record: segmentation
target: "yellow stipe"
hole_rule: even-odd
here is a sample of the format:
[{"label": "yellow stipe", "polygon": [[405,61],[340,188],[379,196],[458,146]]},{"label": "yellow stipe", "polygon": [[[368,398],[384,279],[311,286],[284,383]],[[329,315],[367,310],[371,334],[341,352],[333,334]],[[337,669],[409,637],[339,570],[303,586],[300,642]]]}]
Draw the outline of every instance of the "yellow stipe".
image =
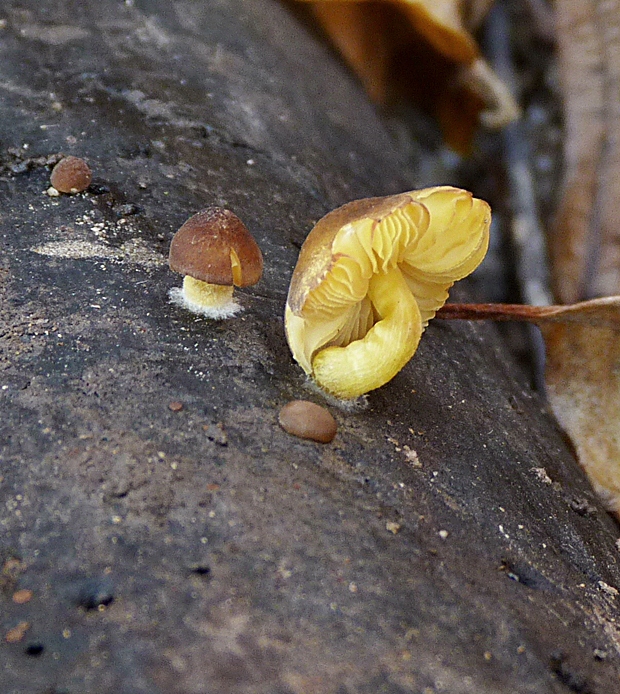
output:
[{"label": "yellow stipe", "polygon": [[233,286],[210,284],[196,279],[189,276],[185,276],[183,282],[183,295],[186,300],[190,302],[206,308],[219,308],[228,305],[232,302],[233,290]]},{"label": "yellow stipe", "polygon": [[379,387],[391,380],[405,365],[415,353],[422,333],[422,322],[417,303],[398,268],[393,268],[370,278],[368,296],[380,319],[368,332],[363,339],[357,340],[344,347],[329,347],[319,352],[312,362],[313,376],[320,387],[339,398],[352,399]]}]

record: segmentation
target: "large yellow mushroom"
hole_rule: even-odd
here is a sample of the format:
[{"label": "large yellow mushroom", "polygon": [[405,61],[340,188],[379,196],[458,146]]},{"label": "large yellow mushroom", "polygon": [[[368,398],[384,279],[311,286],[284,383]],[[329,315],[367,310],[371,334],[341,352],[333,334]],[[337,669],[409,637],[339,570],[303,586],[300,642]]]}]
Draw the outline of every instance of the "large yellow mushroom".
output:
[{"label": "large yellow mushroom", "polygon": [[352,399],[379,387],[391,380],[413,356],[426,325],[445,302],[452,284],[472,272],[482,260],[487,250],[491,217],[490,206],[467,191],[447,186],[440,186],[386,197],[357,200],[333,211],[321,219],[307,237],[292,276],[285,313],[286,336],[294,358],[322,389],[339,398]]}]

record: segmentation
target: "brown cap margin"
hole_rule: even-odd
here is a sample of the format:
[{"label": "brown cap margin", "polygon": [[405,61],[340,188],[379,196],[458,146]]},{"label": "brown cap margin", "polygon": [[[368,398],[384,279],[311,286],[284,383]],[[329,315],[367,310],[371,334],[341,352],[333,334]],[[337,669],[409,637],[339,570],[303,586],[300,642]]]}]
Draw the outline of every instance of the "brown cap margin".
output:
[{"label": "brown cap margin", "polygon": [[[172,239],[169,255],[169,266],[174,271],[211,284],[245,286],[253,285],[261,278],[263,266],[262,253],[247,228],[235,214],[226,209],[218,207],[210,207],[189,218],[180,228]],[[238,267],[232,270],[236,259]]]}]

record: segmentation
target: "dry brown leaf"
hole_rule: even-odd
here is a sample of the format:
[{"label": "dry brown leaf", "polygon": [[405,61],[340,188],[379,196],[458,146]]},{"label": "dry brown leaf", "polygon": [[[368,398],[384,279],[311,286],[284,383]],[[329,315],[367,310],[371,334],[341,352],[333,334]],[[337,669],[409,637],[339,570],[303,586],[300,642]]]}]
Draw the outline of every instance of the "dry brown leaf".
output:
[{"label": "dry brown leaf", "polygon": [[616,296],[576,304],[538,321],[545,341],[547,355],[545,377],[549,401],[556,417],[574,445],[579,461],[606,507],[620,517],[620,297]]},{"label": "dry brown leaf", "polygon": [[612,296],[565,306],[530,306],[491,304],[448,304],[437,314],[438,318],[525,320],[537,324],[543,335],[546,347],[546,364],[545,377],[549,402],[558,421],[571,440],[579,461],[606,507],[620,518],[620,296]]},{"label": "dry brown leaf", "polygon": [[462,0],[400,0],[403,10],[409,17],[414,27],[441,53],[448,58],[457,62],[470,63],[479,55],[478,46],[466,27],[464,14],[465,4]]},{"label": "dry brown leaf", "polygon": [[317,2],[312,4],[312,12],[348,63],[359,77],[370,97],[377,103],[386,103],[389,99],[387,90],[390,58],[391,53],[389,43],[389,15],[385,12],[385,8],[374,3],[361,2]]},{"label": "dry brown leaf", "polygon": [[456,150],[465,153],[469,150],[476,126],[481,122],[488,127],[500,128],[518,117],[518,108],[509,91],[484,60],[470,31],[482,20],[494,0],[381,0],[374,2],[355,0],[303,0],[309,4],[314,15],[361,80],[372,99],[383,104],[390,102],[396,91],[407,95],[438,118],[447,142]]},{"label": "dry brown leaf", "polygon": [[559,301],[570,302],[585,298],[620,293],[620,226],[617,222],[616,208],[620,199],[620,100],[617,87],[617,76],[620,69],[620,0],[556,0],[556,10],[560,73],[565,109],[565,172],[562,196],[552,230],[551,251],[555,291]]}]

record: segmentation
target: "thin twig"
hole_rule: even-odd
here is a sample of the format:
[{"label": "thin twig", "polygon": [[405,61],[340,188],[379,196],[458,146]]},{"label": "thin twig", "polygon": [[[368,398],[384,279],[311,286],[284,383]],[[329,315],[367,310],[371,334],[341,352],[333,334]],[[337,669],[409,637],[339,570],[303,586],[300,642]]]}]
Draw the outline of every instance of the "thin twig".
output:
[{"label": "thin twig", "polygon": [[543,307],[530,305],[493,303],[473,304],[449,303],[440,308],[436,314],[436,318],[445,319],[512,321],[520,321],[534,323],[555,311],[558,307],[550,306]]}]

